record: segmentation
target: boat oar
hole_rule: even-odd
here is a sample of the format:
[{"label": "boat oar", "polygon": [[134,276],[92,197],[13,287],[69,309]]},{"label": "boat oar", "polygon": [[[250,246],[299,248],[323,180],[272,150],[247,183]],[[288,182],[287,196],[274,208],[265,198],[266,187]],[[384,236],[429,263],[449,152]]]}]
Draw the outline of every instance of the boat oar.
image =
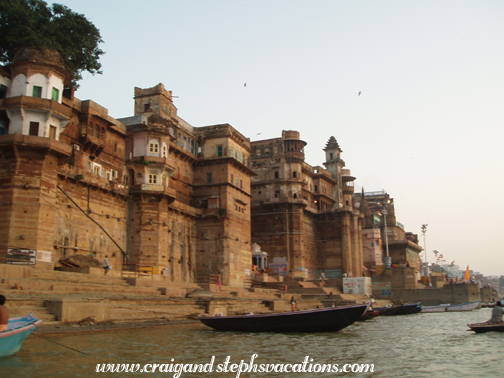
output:
[{"label": "boat oar", "polygon": [[32,335],[34,335],[40,338],[53,343],[61,346],[66,348],[77,352],[83,354],[88,354],[86,353],[81,351],[67,346],[49,339],[43,337],[35,333],[32,333]]}]

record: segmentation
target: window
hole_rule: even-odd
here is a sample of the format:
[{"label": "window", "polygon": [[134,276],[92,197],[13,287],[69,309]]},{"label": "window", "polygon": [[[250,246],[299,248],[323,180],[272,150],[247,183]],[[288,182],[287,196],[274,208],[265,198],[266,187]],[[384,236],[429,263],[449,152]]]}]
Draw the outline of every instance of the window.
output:
[{"label": "window", "polygon": [[297,178],[297,172],[295,171],[293,171],[293,178]]},{"label": "window", "polygon": [[0,84],[0,99],[3,98],[5,98],[7,95],[7,86],[3,85]]},{"label": "window", "polygon": [[35,97],[41,98],[42,96],[42,87],[38,86],[33,86],[33,91],[32,96]]},{"label": "window", "polygon": [[244,165],[247,166],[247,159],[245,156],[244,161]]},{"label": "window", "polygon": [[243,182],[244,181],[240,180],[240,188],[242,189]]},{"label": "window", "polygon": [[164,145],[162,147],[162,157],[166,158],[167,156],[167,147],[168,146]]},{"label": "window", "polygon": [[231,183],[232,185],[234,181],[234,177],[232,173],[231,175]]},{"label": "window", "polygon": [[164,108],[166,114],[168,114],[168,107],[166,104]]},{"label": "window", "polygon": [[29,135],[36,136],[40,135],[39,134],[39,123],[37,122],[30,122]]},{"label": "window", "polygon": [[99,139],[100,135],[100,131],[99,126],[100,125],[96,124],[94,126],[94,137],[98,139]]},{"label": "window", "polygon": [[102,169],[101,165],[96,163],[92,163],[93,174],[98,175],[96,176],[101,176],[101,169]]},{"label": "window", "polygon": [[234,152],[232,147],[231,149],[230,147],[230,157],[233,157],[233,152]]},{"label": "window", "polygon": [[117,142],[114,142],[114,145],[113,150],[115,154],[117,151]]},{"label": "window", "polygon": [[275,179],[278,179],[279,177],[279,173],[277,170],[275,173]]},{"label": "window", "polygon": [[158,143],[150,143],[149,146],[149,152],[154,153],[158,153],[158,149],[159,147]]},{"label": "window", "polygon": [[149,184],[157,184],[157,175],[155,174],[149,174],[148,180],[149,178]]},{"label": "window", "polygon": [[330,160],[333,160],[333,153],[330,153]]},{"label": "window", "polygon": [[52,125],[50,125],[50,128],[49,133],[50,133],[49,137],[52,139],[56,139],[56,127]]},{"label": "window", "polygon": [[240,178],[236,177],[236,184],[237,188],[239,184],[239,179]]},{"label": "window", "polygon": [[146,112],[150,110],[150,104],[144,104],[144,111]]},{"label": "window", "polygon": [[207,173],[207,183],[211,183],[212,181],[212,173]]},{"label": "window", "polygon": [[223,146],[217,146],[217,156],[219,157],[223,156]]},{"label": "window", "polygon": [[106,171],[106,179],[110,181],[111,179],[112,181],[112,176],[111,171]]},{"label": "window", "polygon": [[118,177],[118,171],[114,170],[111,170],[111,180],[113,181],[117,181]]},{"label": "window", "polygon": [[59,101],[59,91],[58,89],[53,87],[52,90],[52,94],[51,99],[55,101]]},{"label": "window", "polygon": [[235,159],[239,160],[238,159],[238,153],[239,152],[235,151]]},{"label": "window", "polygon": [[242,155],[243,154],[239,153],[239,161],[242,162]]}]

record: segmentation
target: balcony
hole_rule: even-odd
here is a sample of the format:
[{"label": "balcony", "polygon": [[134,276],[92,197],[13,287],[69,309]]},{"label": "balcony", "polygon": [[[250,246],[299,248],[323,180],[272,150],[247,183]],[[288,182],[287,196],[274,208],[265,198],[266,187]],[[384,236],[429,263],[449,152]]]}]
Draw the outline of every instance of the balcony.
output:
[{"label": "balcony", "polygon": [[64,120],[69,120],[72,115],[72,109],[65,105],[61,104],[56,101],[49,99],[45,99],[36,97],[26,96],[21,95],[16,97],[7,98],[0,100],[0,106],[8,110],[13,109],[27,108],[36,110],[49,112],[55,117]]},{"label": "balcony", "polygon": [[174,173],[175,169],[173,165],[173,160],[168,158],[163,157],[149,156],[137,156],[135,157],[130,158],[132,159],[126,161],[126,163],[130,163],[147,165],[151,166],[160,167],[168,167],[168,171],[173,171]]},{"label": "balcony", "polygon": [[0,146],[5,147],[14,145],[18,146],[27,147],[31,149],[38,149],[45,150],[59,156],[64,157],[69,157],[72,152],[72,146],[70,145],[51,138],[35,136],[16,134],[9,134],[0,136]]},{"label": "balcony", "polygon": [[130,192],[140,194],[163,195],[168,197],[175,201],[176,197],[176,190],[172,188],[161,185],[153,184],[139,184],[130,186]]}]

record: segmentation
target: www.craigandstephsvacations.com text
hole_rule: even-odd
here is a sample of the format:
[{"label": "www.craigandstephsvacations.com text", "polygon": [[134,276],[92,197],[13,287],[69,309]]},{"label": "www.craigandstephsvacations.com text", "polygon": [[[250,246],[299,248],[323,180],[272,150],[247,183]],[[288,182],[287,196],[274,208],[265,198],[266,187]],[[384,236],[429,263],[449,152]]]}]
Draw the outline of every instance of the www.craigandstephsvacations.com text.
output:
[{"label": "www.craigandstephsvacations.com text", "polygon": [[374,372],[374,364],[343,364],[343,365],[332,363],[314,363],[314,359],[306,356],[303,362],[299,363],[277,363],[273,364],[257,363],[256,360],[259,354],[253,354],[248,362],[242,360],[238,363],[231,363],[231,356],[227,356],[225,360],[221,363],[215,364],[215,356],[211,357],[210,362],[203,364],[189,364],[175,363],[173,357],[170,363],[154,364],[97,364],[96,368],[96,372],[103,373],[173,373],[173,378],[178,378],[184,373],[233,373],[238,378],[241,373],[350,373],[363,373]]}]

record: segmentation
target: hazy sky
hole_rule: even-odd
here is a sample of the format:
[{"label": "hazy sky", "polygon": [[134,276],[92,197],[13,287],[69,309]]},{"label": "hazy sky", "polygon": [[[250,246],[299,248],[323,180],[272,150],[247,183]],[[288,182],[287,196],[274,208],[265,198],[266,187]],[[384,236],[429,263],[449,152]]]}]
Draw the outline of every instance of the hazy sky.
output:
[{"label": "hazy sky", "polygon": [[410,231],[418,234],[423,247],[420,225],[429,224],[426,236],[429,263],[434,260],[433,250],[440,250],[445,260],[487,275],[504,275],[502,236],[504,149],[504,0],[407,1],[235,0],[170,1],[60,0],[74,11],[83,14],[99,28],[104,39],[103,74],[95,76],[85,73],[76,96],[82,100],[91,99],[108,109],[114,119],[133,115],[134,86],[145,88],[162,83],[174,94],[179,116],[195,126],[229,123],[252,140],[280,137],[282,130],[297,130],[308,144],[305,150],[307,163],[321,166],[325,159],[323,149],[330,136],[335,136],[343,151],[342,157],[356,179],[356,191],[386,191],[394,198],[397,218]]}]

